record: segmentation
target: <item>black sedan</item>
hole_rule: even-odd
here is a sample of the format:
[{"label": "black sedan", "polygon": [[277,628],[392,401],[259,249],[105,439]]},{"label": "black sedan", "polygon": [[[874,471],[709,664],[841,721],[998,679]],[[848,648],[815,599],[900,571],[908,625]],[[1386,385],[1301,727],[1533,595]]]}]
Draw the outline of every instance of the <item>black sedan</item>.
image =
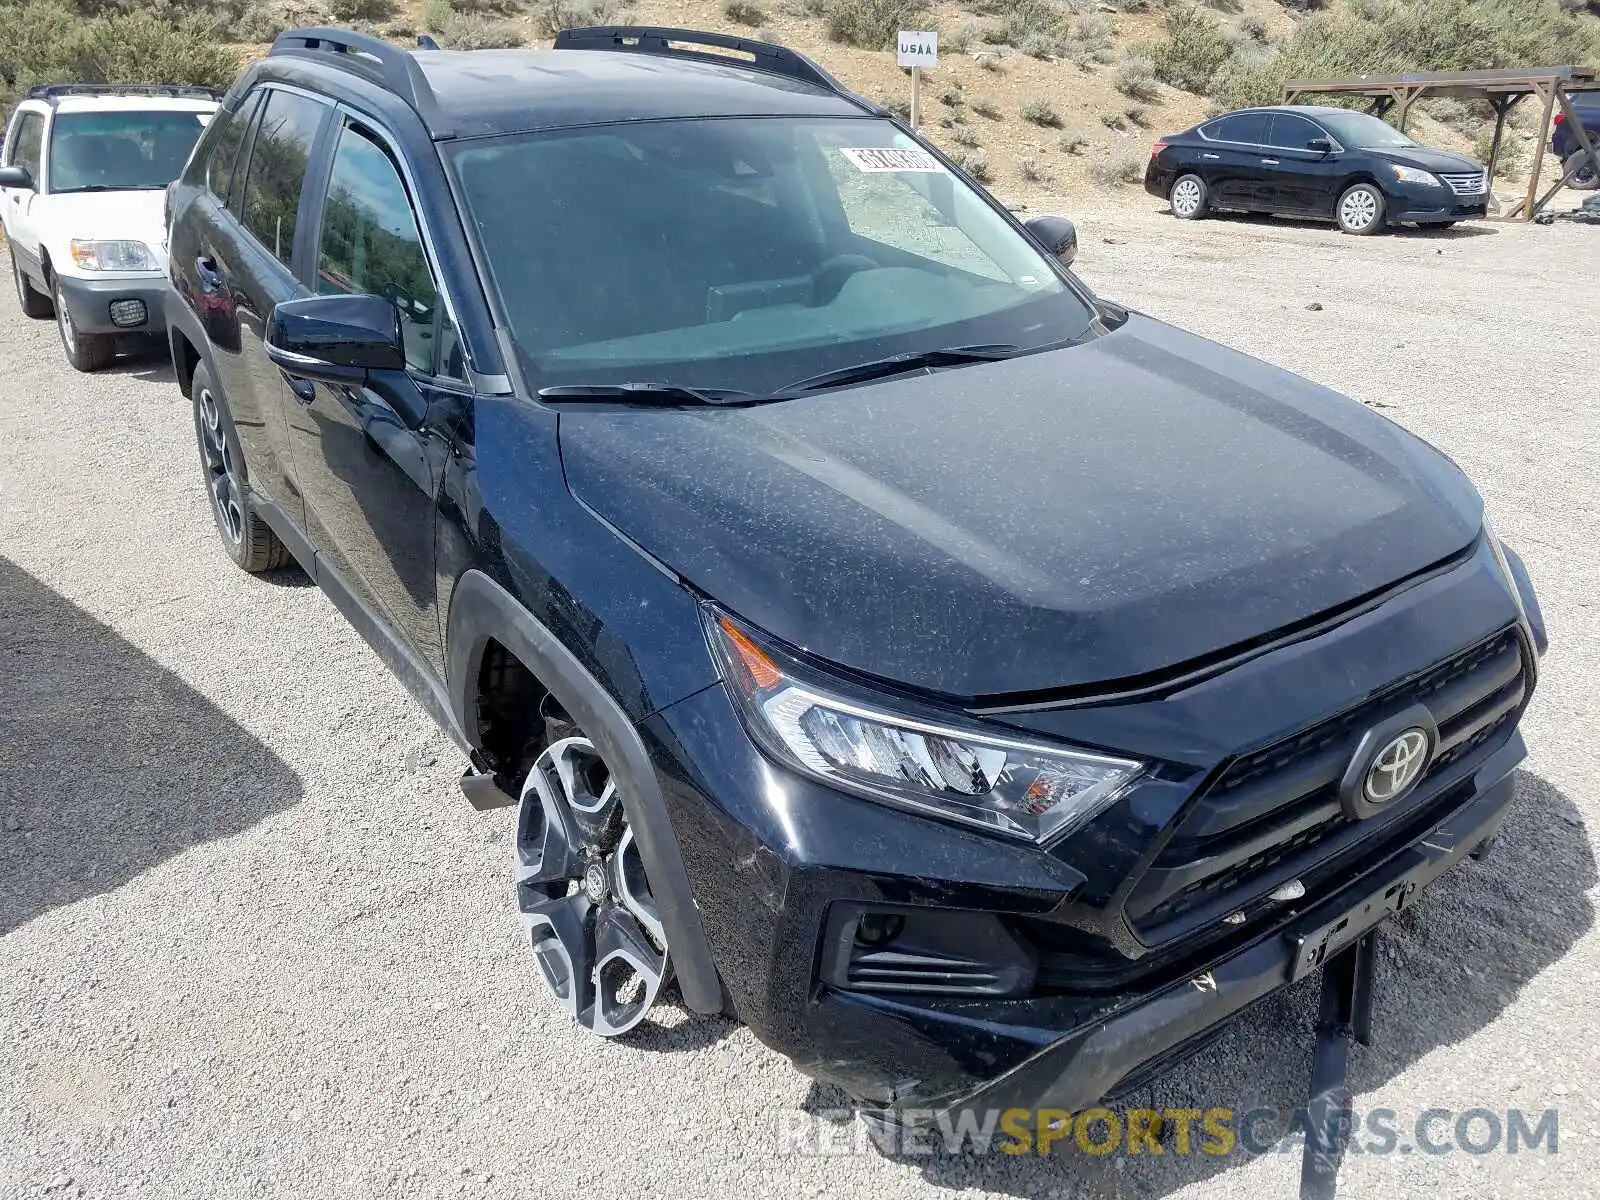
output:
[{"label": "black sedan", "polygon": [[1345,109],[1308,106],[1284,106],[1234,111],[1156,142],[1145,176],[1145,191],[1169,200],[1174,216],[1195,220],[1217,209],[1332,219],[1348,234],[1370,234],[1402,222],[1443,226],[1487,215],[1488,188],[1485,165],[1467,156],[1421,146],[1379,118]]}]

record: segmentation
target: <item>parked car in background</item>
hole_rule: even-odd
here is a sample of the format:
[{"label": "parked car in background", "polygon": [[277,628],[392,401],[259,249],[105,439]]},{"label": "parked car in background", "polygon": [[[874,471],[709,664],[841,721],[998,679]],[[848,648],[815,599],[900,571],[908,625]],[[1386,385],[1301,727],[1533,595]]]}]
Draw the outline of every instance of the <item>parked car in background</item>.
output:
[{"label": "parked car in background", "polygon": [[163,333],[166,262],[164,191],[182,170],[201,132],[216,110],[219,94],[209,89],[159,85],[94,85],[62,84],[32,87],[12,115],[0,164],[0,217],[9,243],[13,278],[21,308],[31,317],[56,319],[66,358],[80,372],[101,369],[114,359],[119,336]]},{"label": "parked car in background", "polygon": [[[1565,111],[1559,108],[1555,112],[1550,151],[1562,164],[1563,170],[1573,172],[1567,186],[1580,190],[1593,190],[1600,186],[1600,174],[1583,153],[1572,125],[1567,119]],[[1577,92],[1569,96],[1570,102],[1592,146],[1600,151],[1600,92]]]},{"label": "parked car in background", "polygon": [[1487,168],[1469,156],[1423,147],[1378,118],[1346,109],[1310,106],[1283,106],[1235,111],[1163,138],[1154,144],[1145,177],[1145,191],[1169,201],[1174,216],[1195,220],[1222,209],[1334,220],[1348,234],[1372,234],[1402,222],[1444,226],[1487,215]]},{"label": "parked car in background", "polygon": [[[1063,217],[1018,219],[918,137],[792,50],[719,33],[627,27],[563,30],[552,51],[406,51],[352,31],[290,30],[238,81],[172,193],[170,341],[222,550],[247,572],[299,561],[465,753],[474,805],[518,805],[511,887],[536,969],[563,1012],[597,1036],[621,1036],[644,1019],[671,976],[690,1010],[737,1013],[761,1039],[892,1124],[910,1109],[1082,1108],[1179,1057],[1266,993],[1305,976],[1495,836],[1525,751],[1517,728],[1546,638],[1527,572],[1488,527],[1475,489],[1447,457],[1356,401],[1096,296],[1069,268],[1075,242]],[[1495,928],[1475,954],[1517,935]]]}]

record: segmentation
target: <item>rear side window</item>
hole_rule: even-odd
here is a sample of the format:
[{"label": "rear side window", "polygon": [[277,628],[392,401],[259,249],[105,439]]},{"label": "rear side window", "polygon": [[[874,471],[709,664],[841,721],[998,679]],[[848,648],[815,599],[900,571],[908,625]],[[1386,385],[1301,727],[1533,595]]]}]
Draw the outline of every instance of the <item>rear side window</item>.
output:
[{"label": "rear side window", "polygon": [[1203,127],[1203,131],[1206,137],[1213,140],[1252,144],[1266,144],[1268,114],[1258,113],[1239,113],[1223,117]]},{"label": "rear side window", "polygon": [[1273,115],[1268,143],[1275,147],[1290,149],[1306,149],[1311,139],[1326,139],[1328,135],[1314,123],[1297,115],[1280,113]]},{"label": "rear side window", "polygon": [[41,157],[44,121],[41,114],[30,111],[21,115],[14,137],[15,145],[6,147],[7,165],[26,166],[38,187],[41,177]]},{"label": "rear side window", "polygon": [[244,140],[263,98],[262,91],[256,91],[246,98],[237,112],[230,114],[223,110],[217,114],[218,131],[210,140],[205,165],[206,187],[223,205],[227,205],[230,189]]},{"label": "rear side window", "polygon": [[251,150],[241,216],[245,228],[283,264],[291,265],[299,205],[310,156],[320,124],[328,111],[327,107],[302,95],[271,89]]},{"label": "rear side window", "polygon": [[419,226],[399,171],[385,150],[362,130],[348,123],[341,131],[332,167],[321,227],[315,285],[317,293],[364,293],[380,296],[394,304],[399,315],[409,368],[432,374],[441,304],[422,242]]}]

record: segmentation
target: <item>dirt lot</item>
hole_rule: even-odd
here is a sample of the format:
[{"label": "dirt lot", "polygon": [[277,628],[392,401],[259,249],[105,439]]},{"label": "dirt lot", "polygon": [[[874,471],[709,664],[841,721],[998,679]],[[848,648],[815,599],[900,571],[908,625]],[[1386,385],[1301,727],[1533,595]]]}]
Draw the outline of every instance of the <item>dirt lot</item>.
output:
[{"label": "dirt lot", "polygon": [[[598,1042],[568,1025],[545,998],[519,942],[507,885],[509,815],[475,816],[453,787],[462,763],[317,591],[293,570],[263,581],[234,571],[218,548],[198,476],[189,411],[160,360],[133,361],[95,378],[65,367],[51,325],[25,321],[7,296],[0,310],[0,1195],[361,1197],[372,1195],[853,1196],[1285,1196],[1293,1193],[1299,1155],[937,1159],[782,1155],[778,1134],[835,1102],[734,1024],[667,1011],[630,1046]],[[1600,1190],[1600,936],[1593,930],[1600,779],[1593,743],[1600,672],[1600,421],[1594,372],[1600,229],[1484,227],[1364,240],[1268,220],[1178,224],[1137,198],[1114,213],[1082,212],[1082,275],[1100,291],[1343,389],[1441,445],[1479,481],[1502,535],[1521,548],[1538,583],[1555,644],[1525,728],[1531,751],[1517,806],[1494,856],[1446,878],[1385,942],[1375,1048],[1355,1056],[1357,1107],[1395,1109],[1402,1146],[1423,1109],[1559,1110],[1559,1151],[1360,1154],[1346,1162],[1346,1196],[1575,1196]],[[1313,990],[1303,986],[1250,1013],[1214,1047],[1137,1099],[1159,1106],[1291,1106],[1303,1097]]]}]

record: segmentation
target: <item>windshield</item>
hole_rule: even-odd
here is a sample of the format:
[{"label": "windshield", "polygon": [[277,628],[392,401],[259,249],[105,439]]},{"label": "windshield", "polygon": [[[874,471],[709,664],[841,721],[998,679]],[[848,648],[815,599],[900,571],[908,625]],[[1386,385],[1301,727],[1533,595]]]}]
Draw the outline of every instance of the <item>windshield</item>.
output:
[{"label": "windshield", "polygon": [[54,193],[93,190],[162,190],[181,173],[210,113],[189,111],[134,111],[69,112],[57,113],[52,125],[49,166],[49,188]]},{"label": "windshield", "polygon": [[1318,118],[1338,139],[1343,146],[1354,149],[1373,149],[1411,147],[1418,145],[1414,141],[1380,119],[1366,114],[1348,112],[1336,114],[1319,113]]},{"label": "windshield", "polygon": [[1030,348],[1085,335],[1093,316],[1088,306],[1001,214],[892,124],[878,119],[736,118],[640,122],[465,142],[452,151],[467,206],[533,386],[640,381],[767,392],[803,376],[883,357],[968,344],[1002,344]]}]

